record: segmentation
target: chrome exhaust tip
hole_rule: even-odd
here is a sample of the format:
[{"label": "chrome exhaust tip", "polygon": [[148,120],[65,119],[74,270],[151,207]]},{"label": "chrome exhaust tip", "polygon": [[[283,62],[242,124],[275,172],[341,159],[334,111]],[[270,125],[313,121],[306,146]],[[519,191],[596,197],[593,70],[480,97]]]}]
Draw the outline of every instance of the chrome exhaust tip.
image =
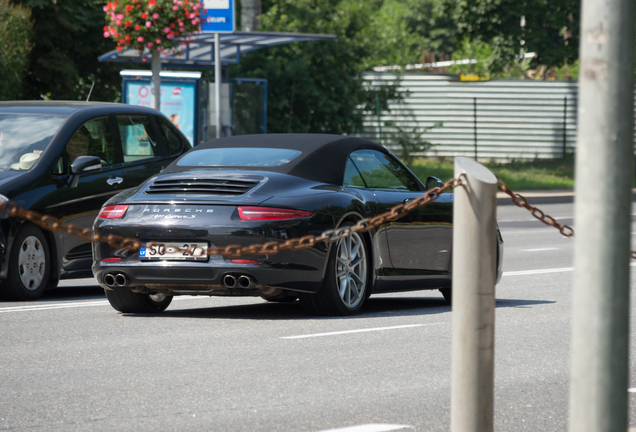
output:
[{"label": "chrome exhaust tip", "polygon": [[126,286],[128,284],[128,280],[125,274],[123,273],[118,273],[115,277],[114,279],[117,286],[122,287]]},{"label": "chrome exhaust tip", "polygon": [[234,288],[236,285],[236,277],[228,274],[229,275],[225,275],[223,279],[223,284],[224,284],[226,288]]},{"label": "chrome exhaust tip", "polygon": [[241,275],[238,279],[238,283],[240,287],[245,289],[249,288],[253,288],[255,286],[254,282],[252,278],[246,275]]},{"label": "chrome exhaust tip", "polygon": [[113,287],[115,284],[115,277],[113,276],[114,275],[109,273],[104,276],[104,283],[109,287]]}]

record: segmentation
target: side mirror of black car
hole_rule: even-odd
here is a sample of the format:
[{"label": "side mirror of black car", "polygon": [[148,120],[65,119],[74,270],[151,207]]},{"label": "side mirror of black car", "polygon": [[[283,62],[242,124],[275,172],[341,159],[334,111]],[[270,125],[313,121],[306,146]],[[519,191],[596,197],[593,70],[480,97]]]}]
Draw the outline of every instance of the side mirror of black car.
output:
[{"label": "side mirror of black car", "polygon": [[97,156],[79,156],[73,162],[70,169],[72,176],[70,183],[70,187],[73,188],[77,186],[79,178],[79,174],[90,172],[96,172],[101,170],[102,166],[100,158]]},{"label": "side mirror of black car", "polygon": [[438,178],[433,176],[429,176],[426,181],[425,185],[427,191],[438,187],[441,187],[445,184]]}]

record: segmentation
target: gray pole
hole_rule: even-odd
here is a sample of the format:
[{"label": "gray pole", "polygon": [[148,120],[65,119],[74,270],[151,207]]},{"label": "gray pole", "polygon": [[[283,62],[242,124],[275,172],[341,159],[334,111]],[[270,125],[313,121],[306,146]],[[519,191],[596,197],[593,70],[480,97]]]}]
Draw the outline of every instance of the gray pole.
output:
[{"label": "gray pole", "polygon": [[578,122],[576,166],[576,190],[575,213],[576,229],[574,263],[573,317],[569,430],[579,432],[626,431],[628,426],[628,402],[627,398],[628,376],[630,228],[631,194],[633,151],[634,0],[584,0],[582,6]]},{"label": "gray pole", "polygon": [[151,82],[151,107],[157,110],[160,110],[160,90],[161,80],[160,76],[161,68],[161,54],[158,50],[154,49],[151,53],[151,69],[152,73]]},{"label": "gray pole", "polygon": [[479,159],[478,158],[478,151],[477,130],[477,99],[475,96],[473,102],[474,112],[474,146],[475,160]]},{"label": "gray pole", "polygon": [[567,95],[564,99],[563,121],[563,156],[562,154],[563,159],[565,159],[567,154]]},{"label": "gray pole", "polygon": [[494,174],[476,161],[466,158],[455,158],[455,179],[465,172],[464,185],[454,189],[453,222],[452,340],[451,432],[488,432],[493,430],[495,289],[496,277],[496,202],[497,180]]},{"label": "gray pole", "polygon": [[222,74],[221,55],[220,34],[217,32],[215,35],[214,53],[215,57],[214,61],[215,63],[215,94],[216,132],[216,138],[221,138],[222,127],[221,114],[221,88]]}]

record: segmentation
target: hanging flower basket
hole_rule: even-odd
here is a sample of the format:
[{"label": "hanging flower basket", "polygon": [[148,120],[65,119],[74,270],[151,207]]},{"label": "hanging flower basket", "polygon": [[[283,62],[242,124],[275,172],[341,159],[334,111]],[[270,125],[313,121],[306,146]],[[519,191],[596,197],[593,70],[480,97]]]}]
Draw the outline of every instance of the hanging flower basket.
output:
[{"label": "hanging flower basket", "polygon": [[114,38],[117,44],[117,50],[120,51],[126,48],[133,47],[142,52],[147,48],[151,51],[173,50],[180,44],[189,43],[177,38],[199,32],[201,19],[200,14],[202,4],[197,0],[116,0],[108,2],[104,8],[107,24],[104,28],[104,38]]}]

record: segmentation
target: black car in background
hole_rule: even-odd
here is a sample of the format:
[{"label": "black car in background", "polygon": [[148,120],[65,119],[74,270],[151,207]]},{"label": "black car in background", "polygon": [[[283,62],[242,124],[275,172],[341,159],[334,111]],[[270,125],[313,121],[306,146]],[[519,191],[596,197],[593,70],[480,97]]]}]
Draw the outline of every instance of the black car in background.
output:
[{"label": "black car in background", "polygon": [[[82,102],[35,101],[31,102],[0,102],[0,200],[11,200],[21,207],[60,218],[63,222],[83,228],[90,228],[104,202],[117,193],[136,187],[146,179],[159,172],[192,146],[184,136],[163,114],[151,109],[121,104]],[[92,253],[90,243],[60,231],[48,232],[27,221],[0,214],[0,297],[19,300],[37,299],[47,289],[54,288],[60,279],[91,277]]]},{"label": "black car in background", "polygon": [[[428,188],[441,186],[441,181],[430,176],[425,185],[384,147],[365,139],[334,135],[290,134],[269,134],[222,138],[199,145],[138,187],[119,194],[106,203],[93,227],[103,235],[111,234],[138,239],[142,242],[142,250],[133,252],[101,242],[94,243],[94,274],[113,307],[120,312],[149,313],[164,311],[175,295],[260,296],[269,301],[293,301],[300,298],[307,312],[323,315],[348,315],[358,313],[369,294],[420,289],[440,289],[446,299],[451,299],[452,211],[453,193],[443,193],[436,201],[415,209],[401,219],[391,220],[366,233],[357,233],[328,244],[321,242],[303,250],[285,250],[273,255],[251,255],[234,258],[207,254],[207,248],[279,242],[308,235],[319,235],[326,230],[354,225],[357,221],[384,213],[395,205],[420,197]],[[498,256],[502,257],[503,243],[498,237]],[[500,258],[497,271],[501,274]]]}]

